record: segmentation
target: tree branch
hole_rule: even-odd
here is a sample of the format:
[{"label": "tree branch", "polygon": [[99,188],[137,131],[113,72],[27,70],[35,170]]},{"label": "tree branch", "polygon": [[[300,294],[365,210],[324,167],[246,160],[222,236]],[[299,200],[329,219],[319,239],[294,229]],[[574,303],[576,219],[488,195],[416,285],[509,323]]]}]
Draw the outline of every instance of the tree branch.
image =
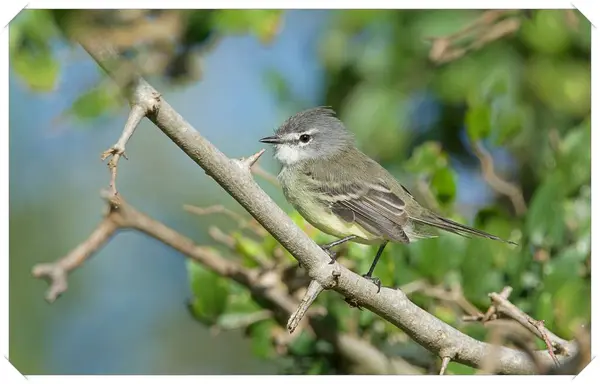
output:
[{"label": "tree branch", "polygon": [[480,162],[482,170],[482,174],[487,183],[497,192],[508,197],[511,201],[517,215],[522,216],[527,212],[527,207],[521,188],[517,185],[506,181],[497,175],[494,169],[494,164],[492,156],[490,154],[480,142],[478,142],[471,144],[473,149]]},{"label": "tree branch", "polygon": [[429,55],[429,59],[436,64],[444,64],[459,59],[471,51],[477,50],[490,43],[501,38],[515,33],[521,27],[521,20],[517,17],[508,17],[503,19],[504,16],[514,14],[520,11],[508,10],[487,10],[471,23],[460,30],[447,36],[435,37],[428,38],[432,43]]},{"label": "tree branch", "polygon": [[[276,283],[280,279],[273,279],[261,271],[246,268],[236,261],[227,259],[211,248],[195,244],[192,240],[169,227],[137,210],[126,202],[121,196],[106,191],[101,194],[109,205],[110,211],[89,238],[69,254],[53,263],[36,265],[33,269],[34,276],[40,278],[48,277],[51,281],[47,296],[55,299],[67,289],[67,275],[102,248],[110,239],[111,235],[122,229],[134,229],[160,241],[178,251],[185,256],[202,264],[212,271],[223,277],[229,278],[250,290],[252,294],[263,299],[267,308],[263,311],[257,312],[242,320],[250,322],[264,318],[267,313],[273,316],[283,326],[287,318],[298,304],[296,299],[289,295],[282,286]],[[329,327],[325,327],[316,319],[311,325],[311,329],[319,337],[330,341],[342,357],[352,366],[359,366],[364,373],[375,374],[406,373],[410,374],[421,373],[418,369],[399,358],[389,358],[366,341],[347,334],[340,334]],[[243,322],[231,326],[244,326]]]},{"label": "tree branch", "polygon": [[[289,218],[254,181],[250,169],[251,163],[257,159],[242,161],[230,159],[203,137],[162,98],[158,98],[156,107],[146,115],[178,146],[237,201],[303,265],[309,276],[325,289],[333,289],[361,307],[369,309],[401,329],[417,342],[442,358],[447,358],[474,367],[479,367],[490,346],[466,335],[413,304],[404,293],[398,290],[382,287],[379,293],[373,284],[338,263],[330,264],[330,257]],[[287,310],[288,315],[294,311],[296,302],[271,287],[264,287],[257,277],[244,272],[236,264],[221,258],[217,258],[211,249],[198,246],[173,230],[128,207],[121,204],[116,218],[124,221],[118,225],[131,227],[151,235],[221,274],[249,287],[261,286],[260,294]],[[124,90],[132,104],[138,99],[155,98],[159,93],[143,79],[134,73],[126,62],[123,66],[111,49],[100,42],[80,39],[81,44],[91,55]],[[504,347],[498,347],[496,370],[508,374],[535,373],[536,366],[524,352]],[[549,355],[543,351],[537,353],[544,364],[552,364]]]}]

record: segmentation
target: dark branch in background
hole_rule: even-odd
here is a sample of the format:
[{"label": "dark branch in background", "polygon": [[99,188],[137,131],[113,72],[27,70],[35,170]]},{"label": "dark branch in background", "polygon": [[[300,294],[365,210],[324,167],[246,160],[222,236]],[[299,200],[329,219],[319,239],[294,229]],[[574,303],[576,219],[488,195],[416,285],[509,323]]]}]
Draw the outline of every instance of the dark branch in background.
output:
[{"label": "dark branch in background", "polygon": [[480,162],[482,169],[482,174],[486,182],[497,192],[508,197],[511,201],[517,215],[520,216],[524,215],[527,211],[527,207],[521,188],[517,185],[504,180],[495,173],[493,159],[491,155],[480,142],[471,144],[473,149]]},{"label": "dark branch in background", "polygon": [[475,20],[459,31],[447,36],[427,38],[432,44],[429,55],[430,60],[437,64],[443,64],[460,58],[471,51],[477,50],[489,43],[514,33],[520,28],[521,22],[519,13],[523,11],[507,10],[489,10],[484,12]]},{"label": "dark branch in background", "polygon": [[[123,90],[132,105],[145,105],[146,116],[237,201],[285,248],[297,259],[313,281],[313,293],[325,289],[332,289],[343,295],[349,302],[372,311],[402,330],[415,341],[441,358],[445,365],[451,360],[474,367],[481,367],[492,345],[474,339],[438,319],[411,302],[403,291],[384,287],[377,294],[377,287],[339,263],[329,264],[330,257],[287,216],[254,181],[250,168],[263,151],[245,160],[230,159],[204,138],[167,103],[152,86],[139,76],[129,63],[120,61],[111,48],[102,42],[87,39],[76,35],[84,48],[115,81]],[[284,309],[285,316],[276,315],[278,321],[285,324],[289,315],[295,311],[298,303],[280,290],[268,285],[256,271],[241,268],[238,264],[220,257],[210,248],[199,246],[170,228],[138,212],[123,202],[117,194],[109,193],[107,197],[112,208],[104,219],[120,228],[132,228],[145,233],[176,249],[185,255],[205,265],[215,272],[248,287],[253,293],[269,301],[275,309]],[[527,351],[498,346],[495,350],[495,372],[510,374],[535,373],[540,363],[547,367],[554,363],[546,351],[534,351],[535,361]],[[61,259],[51,265],[58,273],[40,273],[41,266],[36,267],[39,276],[60,277],[53,280],[51,288],[97,249],[104,242],[96,240],[93,244],[96,248],[88,244],[72,264]],[[330,330],[323,333],[310,312],[305,313],[315,333],[327,340],[331,339]],[[568,342],[562,351],[577,352],[576,342]],[[338,346],[343,344],[343,334],[333,341]],[[561,363],[569,359],[567,355],[560,354]],[[109,240],[107,235],[99,240]]]}]

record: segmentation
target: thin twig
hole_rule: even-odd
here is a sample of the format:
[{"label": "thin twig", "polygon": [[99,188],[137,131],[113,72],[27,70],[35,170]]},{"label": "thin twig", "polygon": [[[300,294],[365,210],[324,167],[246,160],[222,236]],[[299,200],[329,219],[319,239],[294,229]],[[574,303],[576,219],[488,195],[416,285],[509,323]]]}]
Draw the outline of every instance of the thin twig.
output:
[{"label": "thin twig", "polygon": [[219,228],[215,226],[211,226],[208,230],[208,233],[211,238],[220,243],[233,250],[236,246],[236,240],[231,236],[225,233]]},{"label": "thin twig", "polygon": [[444,375],[446,370],[448,366],[451,361],[451,358],[448,356],[446,356],[442,358],[442,362],[440,370],[439,375]]},{"label": "thin twig", "polygon": [[496,307],[497,313],[515,320],[542,340],[546,337],[543,333],[545,333],[549,339],[552,347],[562,352],[565,352],[569,342],[559,337],[546,329],[532,318],[517,307],[507,299],[496,293],[490,293],[490,297]]},{"label": "thin twig", "polygon": [[551,357],[558,367],[560,363],[554,352],[554,348],[549,338],[547,329],[546,329],[544,324],[544,320],[535,320],[529,317],[528,321],[535,326],[544,342]]},{"label": "thin twig", "polygon": [[187,204],[183,206],[184,210],[197,215],[201,216],[215,214],[222,214],[230,218],[235,221],[240,228],[245,227],[248,220],[241,215],[228,209],[221,205],[216,205],[205,207],[199,207]]},{"label": "thin twig", "polygon": [[474,151],[480,162],[482,170],[482,174],[486,182],[497,192],[508,197],[511,201],[517,215],[522,216],[527,212],[527,207],[521,188],[517,185],[504,180],[495,173],[493,159],[491,155],[479,141],[472,144],[472,146]]},{"label": "thin twig", "polygon": [[35,265],[32,270],[33,277],[48,279],[49,287],[46,293],[45,298],[48,302],[52,303],[63,293],[67,290],[68,286],[67,277],[70,272],[78,267],[102,247],[111,237],[120,226],[113,220],[116,211],[111,209],[109,214],[104,218],[86,240],[81,243],[64,257],[54,262]]},{"label": "thin twig", "polygon": [[291,315],[289,319],[287,324],[287,328],[290,333],[293,333],[296,328],[305,315],[309,308],[311,304],[315,301],[318,296],[324,289],[316,280],[312,280],[305,294],[298,307]]},{"label": "thin twig", "polygon": [[[429,55],[430,60],[438,64],[448,63],[448,62],[459,59],[469,52],[478,49],[491,42],[512,34],[520,28],[521,23],[518,17],[511,17],[501,20],[501,17],[518,12],[514,10],[489,10],[484,12],[474,21],[458,31],[447,36],[426,38],[432,42],[432,46]],[[465,44],[465,42],[469,37],[471,41]]]},{"label": "thin twig", "polygon": [[[488,309],[485,314],[477,314],[463,317],[463,321],[480,321],[483,323],[485,323],[496,318],[496,307],[492,304]],[[500,296],[505,299],[509,299],[508,298],[512,292],[512,287],[508,286],[505,286],[500,293]]]},{"label": "thin twig", "polygon": [[133,134],[136,128],[144,117],[155,110],[161,96],[157,92],[148,97],[142,97],[145,95],[138,95],[136,102],[132,106],[127,121],[120,137],[116,143],[110,148],[101,154],[101,160],[103,161],[112,156],[112,157],[108,164],[108,167],[111,173],[111,178],[109,183],[109,187],[113,194],[117,194],[116,182],[117,172],[117,166],[121,156],[128,159],[125,153],[125,148],[127,143]]},{"label": "thin twig", "polygon": [[253,219],[250,217],[246,218],[239,214],[221,205],[216,205],[205,207],[199,207],[187,204],[182,207],[187,211],[200,216],[214,214],[222,214],[234,220],[240,229],[248,229],[258,236],[261,237],[268,235],[268,232]]}]

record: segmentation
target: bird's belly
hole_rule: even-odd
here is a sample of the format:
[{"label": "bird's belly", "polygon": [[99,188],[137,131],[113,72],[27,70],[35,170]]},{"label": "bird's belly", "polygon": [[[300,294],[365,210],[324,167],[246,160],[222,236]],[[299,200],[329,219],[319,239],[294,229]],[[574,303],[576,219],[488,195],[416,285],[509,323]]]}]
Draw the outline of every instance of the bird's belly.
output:
[{"label": "bird's belly", "polygon": [[323,232],[336,237],[342,238],[353,235],[358,237],[352,241],[365,244],[371,244],[381,242],[383,239],[379,236],[372,234],[364,229],[359,225],[355,223],[350,223],[340,218],[327,209],[311,209],[309,212],[300,206],[295,207],[302,216],[313,226]]}]

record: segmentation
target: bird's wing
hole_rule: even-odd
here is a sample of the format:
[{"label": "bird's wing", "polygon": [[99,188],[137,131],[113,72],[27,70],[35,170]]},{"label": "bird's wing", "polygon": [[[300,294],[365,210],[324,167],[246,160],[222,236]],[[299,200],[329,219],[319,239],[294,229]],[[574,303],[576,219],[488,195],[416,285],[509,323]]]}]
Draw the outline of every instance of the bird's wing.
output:
[{"label": "bird's wing", "polygon": [[340,182],[338,179],[336,183],[320,184],[317,192],[324,203],[328,204],[333,213],[347,222],[358,224],[367,231],[377,236],[381,236],[390,240],[407,243],[409,239],[403,228],[407,223],[409,218],[405,210],[405,202],[382,183],[373,184],[364,182]]}]

